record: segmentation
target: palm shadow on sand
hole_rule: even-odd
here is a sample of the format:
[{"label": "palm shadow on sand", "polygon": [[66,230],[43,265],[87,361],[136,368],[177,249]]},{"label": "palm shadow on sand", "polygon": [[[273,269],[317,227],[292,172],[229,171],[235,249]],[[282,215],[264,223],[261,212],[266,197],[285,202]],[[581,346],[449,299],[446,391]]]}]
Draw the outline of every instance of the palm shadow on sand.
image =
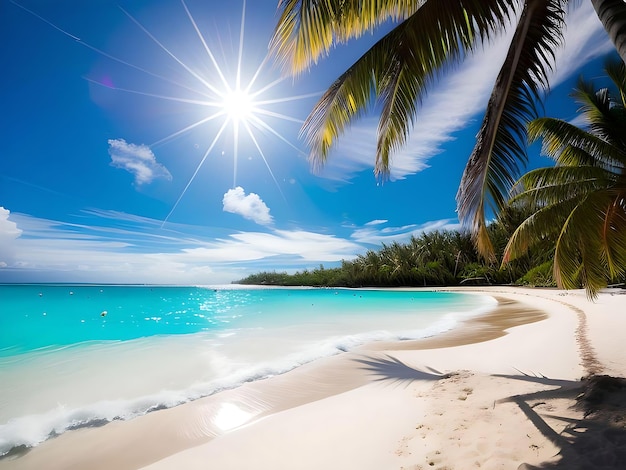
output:
[{"label": "palm shadow on sand", "polygon": [[[499,375],[499,377],[536,382],[558,387],[554,389],[509,397],[498,402],[514,402],[539,431],[559,449],[559,461],[533,466],[523,463],[517,470],[548,470],[553,469],[566,470],[622,470],[626,468],[626,379],[606,376],[592,376],[579,382],[554,380],[543,377]],[[561,398],[576,399],[575,408],[585,413],[581,419],[574,419],[545,413],[541,415],[536,410],[539,405],[549,404],[550,400],[563,399]],[[564,422],[566,426],[559,434],[546,419]]]},{"label": "palm shadow on sand", "polygon": [[374,381],[388,381],[396,385],[407,385],[414,381],[421,380],[438,380],[449,377],[449,373],[448,375],[429,367],[425,367],[424,370],[417,369],[408,365],[396,358],[387,355],[384,357],[373,357],[355,358],[354,361],[362,364],[361,369],[368,371],[371,375],[375,376]]},{"label": "palm shadow on sand", "polygon": [[[626,379],[599,375],[589,377],[580,381],[556,380],[541,376],[532,376],[521,373],[517,375],[494,375],[497,377],[539,383],[553,388],[536,392],[504,398],[498,403],[515,403],[536,428],[559,449],[559,459],[555,462],[548,462],[535,467],[525,463],[519,466],[518,470],[626,470]],[[413,381],[434,381],[451,377],[454,373],[446,374],[429,367],[418,369],[408,365],[396,358],[388,355],[384,357],[366,357],[353,359],[361,364],[361,368],[374,376],[373,381],[387,381],[392,384],[408,386]],[[584,413],[581,419],[574,419],[549,413],[551,400],[567,399],[576,401],[574,407]],[[559,432],[552,426],[556,423],[561,423]]]}]

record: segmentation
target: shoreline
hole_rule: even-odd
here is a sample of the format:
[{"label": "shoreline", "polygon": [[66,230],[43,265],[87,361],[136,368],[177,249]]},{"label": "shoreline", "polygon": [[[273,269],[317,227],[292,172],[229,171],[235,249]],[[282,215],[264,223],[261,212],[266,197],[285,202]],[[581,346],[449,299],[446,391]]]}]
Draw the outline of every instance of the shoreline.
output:
[{"label": "shoreline", "polygon": [[[70,431],[45,442],[20,457],[0,459],[0,469],[55,468],[151,468],[203,468],[209,460],[214,468],[412,468],[428,467],[470,468],[474,465],[444,442],[461,431],[446,428],[444,415],[469,428],[481,419],[467,419],[472,412],[486,414],[485,403],[493,402],[492,415],[516,419],[513,436],[502,435],[502,429],[484,431],[484,440],[456,447],[472,450],[477,463],[495,443],[485,442],[494,432],[501,440],[493,452],[508,445],[515,449],[515,455],[497,457],[511,469],[529,461],[532,466],[552,458],[558,449],[520,412],[519,404],[504,402],[496,407],[496,401],[543,390],[575,389],[581,376],[601,372],[625,376],[626,354],[621,352],[619,335],[626,321],[616,316],[626,304],[626,296],[603,293],[595,305],[588,302],[581,291],[566,292],[557,290],[502,287],[469,288],[415,289],[481,293],[497,298],[499,304],[493,312],[465,321],[449,333],[415,341],[370,343],[346,353],[317,360],[279,376],[257,381],[176,407],[154,412],[126,422],[115,421],[102,427]],[[520,450],[515,437],[524,429],[533,443]],[[572,413],[566,405],[562,412],[571,420]]]}]

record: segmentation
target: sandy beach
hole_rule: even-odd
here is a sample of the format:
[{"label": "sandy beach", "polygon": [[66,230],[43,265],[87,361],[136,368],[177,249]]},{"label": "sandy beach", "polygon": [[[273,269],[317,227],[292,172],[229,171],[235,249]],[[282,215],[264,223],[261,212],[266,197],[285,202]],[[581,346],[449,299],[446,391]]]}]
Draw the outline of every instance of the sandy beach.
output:
[{"label": "sandy beach", "polygon": [[600,383],[600,389],[614,392],[590,395],[580,378],[603,374],[626,378],[626,350],[623,346],[623,333],[626,329],[626,297],[623,290],[609,288],[591,303],[582,291],[496,287],[459,289],[490,294],[500,302],[497,309],[442,336],[418,341],[370,344],[342,354],[309,363],[286,374],[251,383],[167,410],[157,411],[126,422],[116,421],[104,426],[70,431],[47,441],[29,451],[0,460],[0,469],[312,469],[407,470],[430,469],[575,469],[580,468],[611,469],[626,468],[626,415],[621,384]]}]

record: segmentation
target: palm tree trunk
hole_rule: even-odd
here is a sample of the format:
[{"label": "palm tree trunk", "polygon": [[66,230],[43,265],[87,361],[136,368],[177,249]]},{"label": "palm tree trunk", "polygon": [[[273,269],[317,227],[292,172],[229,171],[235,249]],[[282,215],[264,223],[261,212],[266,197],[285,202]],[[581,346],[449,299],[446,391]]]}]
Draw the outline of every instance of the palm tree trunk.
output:
[{"label": "palm tree trunk", "polygon": [[626,3],[622,0],[590,0],[598,16],[609,36],[616,48],[622,60],[626,63]]}]

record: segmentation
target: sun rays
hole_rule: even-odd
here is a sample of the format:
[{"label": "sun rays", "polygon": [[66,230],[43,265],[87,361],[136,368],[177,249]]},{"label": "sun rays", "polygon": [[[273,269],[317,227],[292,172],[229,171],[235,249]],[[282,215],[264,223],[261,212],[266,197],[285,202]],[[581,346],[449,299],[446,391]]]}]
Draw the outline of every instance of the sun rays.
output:
[{"label": "sun rays", "polygon": [[[262,99],[266,93],[284,80],[278,79],[258,89],[253,89],[266,63],[266,59],[260,63],[248,83],[242,85],[242,68],[246,14],[246,1],[243,2],[239,36],[239,42],[235,78],[229,80],[223,70],[223,65],[218,61],[185,1],[180,0],[186,15],[219,79],[218,83],[213,83],[196,71],[173,53],[153,34],[128,12],[124,12],[152,41],[177,63],[203,87],[202,93],[208,100],[185,100],[185,102],[206,107],[212,111],[203,118],[167,136],[152,145],[156,145],[178,137],[194,128],[216,119],[222,119],[222,123],[185,187],[163,221],[162,226],[167,222],[193,182],[206,160],[222,137],[226,129],[230,126],[233,137],[233,188],[237,186],[237,177],[239,157],[239,148],[241,133],[245,132],[256,148],[279,192],[284,199],[283,193],[266,156],[255,134],[255,130],[269,132],[299,152],[301,151],[266,121],[267,116],[302,124],[302,120],[274,111],[270,107],[275,104],[317,96],[318,93],[273,99]],[[157,98],[181,102],[180,98],[160,95],[151,95]],[[140,91],[122,90],[127,92],[145,94]]]},{"label": "sun rays", "polygon": [[119,7],[124,14],[168,59],[186,79],[168,72],[166,67],[156,71],[113,55],[86,42],[31,10],[12,0],[11,2],[66,36],[101,56],[159,81],[171,89],[171,94],[152,92],[148,90],[117,86],[109,81],[96,80],[86,77],[89,82],[121,93],[127,93],[184,105],[199,110],[197,121],[187,123],[149,145],[152,148],[166,144],[206,125],[211,135],[200,159],[179,196],[162,222],[162,226],[168,221],[194,181],[208,158],[217,151],[216,146],[227,139],[227,130],[233,136],[232,147],[232,188],[237,186],[240,147],[243,138],[248,140],[261,158],[278,191],[285,197],[259,140],[260,133],[272,136],[298,152],[303,152],[272,124],[276,119],[301,124],[302,120],[281,112],[279,104],[320,96],[318,92],[291,96],[274,97],[272,91],[284,80],[280,77],[263,85],[263,80],[270,76],[266,57],[258,64],[249,79],[243,72],[246,19],[246,0],[243,1],[234,73],[225,73],[233,68],[224,58],[221,62],[210,44],[185,0],[179,0],[196,42],[193,46],[200,45],[204,55],[203,63],[191,63],[178,54],[175,45],[159,37],[159,32],[150,29],[128,11]]}]

